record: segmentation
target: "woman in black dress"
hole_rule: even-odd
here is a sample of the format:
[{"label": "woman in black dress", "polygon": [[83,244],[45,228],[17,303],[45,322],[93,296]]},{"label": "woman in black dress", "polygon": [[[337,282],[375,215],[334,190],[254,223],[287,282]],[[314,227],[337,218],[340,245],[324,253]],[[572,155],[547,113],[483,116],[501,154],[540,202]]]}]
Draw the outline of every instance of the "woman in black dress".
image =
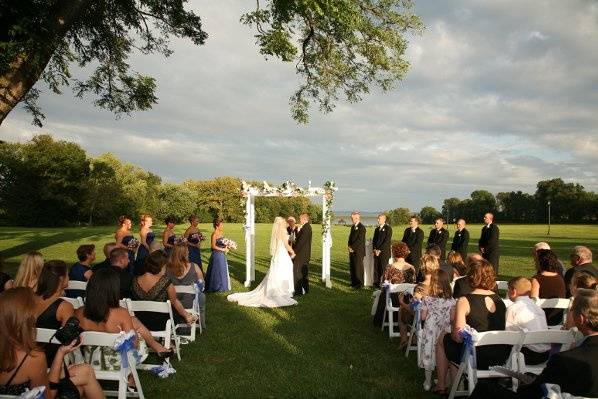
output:
[{"label": "woman in black dress", "polygon": [[[459,298],[456,307],[455,316],[450,334],[446,334],[443,339],[439,340],[436,351],[438,382],[434,391],[439,394],[446,394],[446,378],[449,362],[460,363],[464,344],[459,332],[468,326],[479,332],[505,330],[506,307],[503,301],[494,291],[496,285],[494,267],[486,260],[482,259],[472,263],[469,275],[469,281],[472,289],[471,293],[465,295]],[[490,345],[476,349],[477,369],[486,370],[491,365],[501,365],[505,363],[511,350],[510,346],[500,345]]]}]

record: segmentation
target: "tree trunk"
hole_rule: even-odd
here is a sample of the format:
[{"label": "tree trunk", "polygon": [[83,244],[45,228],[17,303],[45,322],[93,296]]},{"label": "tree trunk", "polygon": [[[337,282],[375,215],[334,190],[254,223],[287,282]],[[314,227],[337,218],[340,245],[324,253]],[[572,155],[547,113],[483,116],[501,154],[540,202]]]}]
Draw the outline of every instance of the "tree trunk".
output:
[{"label": "tree trunk", "polygon": [[76,19],[80,17],[81,13],[92,0],[62,0],[57,2],[53,8],[52,17],[46,21],[44,29],[39,30],[44,34],[31,34],[37,39],[37,45],[19,53],[9,65],[8,71],[0,75],[0,126],[11,111],[24,97],[39,79],[50,60],[58,44],[63,40]]}]

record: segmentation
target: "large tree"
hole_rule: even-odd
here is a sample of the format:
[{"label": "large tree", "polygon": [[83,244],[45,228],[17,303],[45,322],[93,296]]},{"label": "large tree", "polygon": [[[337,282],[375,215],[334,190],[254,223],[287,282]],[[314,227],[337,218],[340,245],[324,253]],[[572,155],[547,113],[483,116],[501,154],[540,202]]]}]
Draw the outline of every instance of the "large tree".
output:
[{"label": "large tree", "polygon": [[[157,100],[155,95],[156,85],[154,78],[132,70],[127,60],[132,52],[170,54],[169,37],[187,38],[197,45],[203,44],[208,35],[202,28],[200,17],[186,7],[186,0],[0,0],[0,124],[17,104],[22,102],[33,115],[33,122],[41,126],[43,115],[36,102],[40,92],[36,82],[43,80],[51,91],[59,93],[64,85],[71,85],[79,98],[88,92],[94,95],[96,105],[119,114],[151,108]],[[293,117],[300,122],[307,122],[310,103],[315,102],[323,112],[330,112],[341,97],[351,102],[357,101],[375,85],[387,91],[403,78],[408,68],[408,62],[403,58],[407,43],[404,35],[422,30],[421,20],[413,14],[411,0],[257,0],[255,8],[242,16],[241,21],[255,28],[257,44],[262,55],[295,63],[297,72],[301,79],[299,87],[290,99]],[[91,73],[86,78],[74,78],[69,70],[72,63]]]}]

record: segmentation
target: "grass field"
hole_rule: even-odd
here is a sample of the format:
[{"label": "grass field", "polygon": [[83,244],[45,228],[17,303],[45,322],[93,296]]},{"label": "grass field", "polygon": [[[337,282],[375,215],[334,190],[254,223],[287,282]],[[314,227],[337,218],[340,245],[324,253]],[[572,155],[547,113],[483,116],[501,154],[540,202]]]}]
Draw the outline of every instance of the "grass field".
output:
[{"label": "grass field", "polygon": [[[408,360],[398,352],[396,344],[372,325],[370,316],[371,290],[352,291],[348,285],[348,262],[346,254],[347,227],[333,226],[332,271],[333,289],[326,289],[320,281],[321,244],[319,227],[315,226],[310,275],[311,293],[299,299],[299,307],[268,309],[243,308],[227,302],[225,294],[208,294],[207,329],[197,342],[183,347],[182,362],[173,362],[178,374],[166,380],[160,380],[149,374],[141,373],[147,398],[198,397],[415,397],[433,397],[422,390],[423,373],[417,368],[414,354]],[[533,270],[530,254],[532,245],[539,241],[548,241],[567,265],[569,249],[575,245],[588,245],[595,253],[598,248],[598,226],[564,225],[552,226],[551,235],[546,237],[546,226],[526,225],[501,225],[501,278],[522,274],[532,276]],[[97,257],[101,260],[101,246],[113,237],[114,227],[42,229],[2,227],[0,231],[0,253],[7,263],[6,271],[13,274],[22,255],[31,250],[40,250],[47,259],[61,259],[74,264],[76,247],[83,243],[93,243],[100,247]],[[244,291],[244,247],[242,225],[225,225],[225,235],[239,243],[239,249],[228,255],[233,291]],[[263,277],[269,264],[268,249],[270,225],[257,225],[256,285]],[[469,249],[474,252],[480,226],[470,226],[472,241]],[[404,226],[395,228],[394,238],[400,240]],[[211,226],[201,225],[202,231],[211,231]],[[207,265],[208,251],[204,251],[203,258]],[[368,229],[368,238],[374,232]],[[184,231],[182,225],[176,233]],[[161,233],[159,226],[155,231]]]}]

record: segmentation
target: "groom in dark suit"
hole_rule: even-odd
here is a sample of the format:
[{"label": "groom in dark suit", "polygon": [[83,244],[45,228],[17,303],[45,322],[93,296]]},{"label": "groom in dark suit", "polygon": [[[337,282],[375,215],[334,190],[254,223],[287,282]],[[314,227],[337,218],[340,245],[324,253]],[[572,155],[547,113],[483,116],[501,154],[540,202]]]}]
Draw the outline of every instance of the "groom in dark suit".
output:
[{"label": "groom in dark suit", "polygon": [[380,282],[386,268],[391,255],[391,251],[392,229],[390,225],[386,224],[386,215],[380,214],[378,217],[378,226],[375,230],[372,242],[373,247],[374,267],[373,287],[376,288],[379,286]]},{"label": "groom in dark suit", "polygon": [[360,221],[360,214],[357,212],[352,212],[351,217],[353,223],[351,229],[348,241],[348,247],[350,266],[351,287],[355,289],[360,289],[363,285],[364,268],[363,261],[365,255],[365,244],[366,228]]},{"label": "groom in dark suit", "polygon": [[309,289],[308,268],[311,255],[312,230],[309,221],[309,215],[303,212],[300,216],[300,227],[296,232],[295,241],[292,246],[292,247],[295,252],[295,258],[293,259],[295,288],[295,295],[298,296],[309,293]]}]

